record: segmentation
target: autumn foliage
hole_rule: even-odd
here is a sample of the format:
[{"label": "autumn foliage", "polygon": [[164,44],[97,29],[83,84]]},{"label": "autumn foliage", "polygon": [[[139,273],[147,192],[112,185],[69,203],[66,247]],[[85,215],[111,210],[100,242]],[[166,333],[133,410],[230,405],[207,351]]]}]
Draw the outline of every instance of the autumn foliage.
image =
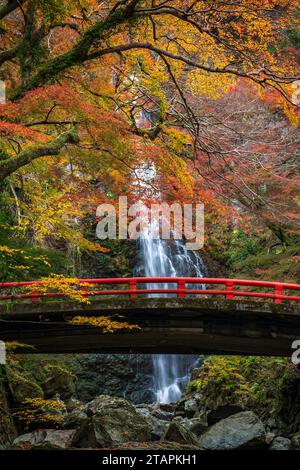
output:
[{"label": "autumn foliage", "polygon": [[[94,216],[97,203],[116,200],[120,194],[126,194],[131,201],[161,199],[205,203],[209,234],[218,225],[252,222],[270,229],[285,244],[290,235],[299,233],[299,167],[298,160],[299,138],[299,106],[293,102],[294,84],[299,78],[299,1],[274,0],[212,1],[177,1],[133,0],[100,2],[92,0],[27,0],[19,2],[0,2],[0,77],[7,87],[7,102],[0,105],[0,179],[9,189],[11,203],[15,206],[18,227],[31,235],[37,244],[46,244],[55,237],[88,251],[105,249],[86,238],[83,221],[87,214]],[[155,179],[145,182],[141,168],[155,168]]]}]

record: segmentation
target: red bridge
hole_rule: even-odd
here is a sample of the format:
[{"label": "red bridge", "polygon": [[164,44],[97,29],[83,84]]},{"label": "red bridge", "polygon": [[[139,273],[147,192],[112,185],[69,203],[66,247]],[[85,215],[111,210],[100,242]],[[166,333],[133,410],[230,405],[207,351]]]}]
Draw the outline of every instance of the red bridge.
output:
[{"label": "red bridge", "polygon": [[[92,301],[88,304],[72,301],[63,288],[46,289],[43,281],[0,283],[0,341],[18,341],[32,346],[36,349],[24,349],[25,352],[132,352],[159,353],[213,353],[275,355],[291,355],[293,341],[300,338],[300,284],[216,278],[136,278],[79,279],[77,290]],[[102,334],[96,327],[70,325],[69,320],[78,315],[87,316],[119,316],[118,320],[141,326],[141,330],[107,334]]]}]

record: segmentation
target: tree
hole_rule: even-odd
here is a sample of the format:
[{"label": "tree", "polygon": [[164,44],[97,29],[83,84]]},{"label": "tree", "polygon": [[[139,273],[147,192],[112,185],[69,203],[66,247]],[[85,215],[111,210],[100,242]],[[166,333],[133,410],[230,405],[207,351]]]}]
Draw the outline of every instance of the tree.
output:
[{"label": "tree", "polygon": [[[246,166],[240,158],[242,145],[234,151],[237,134],[226,129],[226,120],[233,118],[231,110],[222,121],[223,105],[230,106],[235,87],[253,85],[253,95],[265,93],[265,100],[269,99],[274,107],[281,108],[297,125],[299,113],[291,101],[293,83],[300,77],[296,55],[294,30],[299,27],[298,1],[273,0],[221,1],[178,1],[132,0],[112,1],[28,0],[23,2],[5,1],[0,8],[2,49],[0,53],[1,77],[6,82],[9,101],[0,107],[0,127],[1,143],[0,182],[11,176],[30,192],[26,178],[33,170],[32,163],[42,159],[39,171],[61,190],[59,181],[53,181],[53,175],[59,172],[61,178],[72,180],[74,199],[78,190],[91,194],[92,183],[102,187],[98,197],[104,197],[108,189],[114,194],[125,191],[137,198],[137,186],[132,186],[133,179],[138,179],[136,169],[143,164],[156,164],[158,173],[155,191],[160,190],[167,197],[193,198],[197,194],[212,201],[217,194],[224,202],[224,187],[230,204],[238,197],[244,208],[257,211],[264,219],[270,208],[260,193],[262,188],[254,179],[263,176],[257,171],[246,176],[239,171]],[[243,145],[256,156],[267,150],[258,146],[264,132],[254,132],[254,119],[252,110],[252,127],[244,121]],[[258,142],[244,140],[247,132],[255,133]],[[204,107],[200,115],[196,103]]]}]

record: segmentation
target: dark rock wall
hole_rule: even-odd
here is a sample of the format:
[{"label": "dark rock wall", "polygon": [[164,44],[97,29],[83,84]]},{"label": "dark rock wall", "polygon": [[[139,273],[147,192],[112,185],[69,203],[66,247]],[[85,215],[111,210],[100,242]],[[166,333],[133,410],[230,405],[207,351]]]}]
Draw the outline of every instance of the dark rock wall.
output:
[{"label": "dark rock wall", "polygon": [[78,398],[83,401],[89,401],[99,394],[106,394],[127,399],[134,403],[151,403],[156,399],[153,390],[153,368],[151,355],[145,354],[83,354],[78,357],[78,362],[76,374],[77,378],[76,386],[76,390]]}]

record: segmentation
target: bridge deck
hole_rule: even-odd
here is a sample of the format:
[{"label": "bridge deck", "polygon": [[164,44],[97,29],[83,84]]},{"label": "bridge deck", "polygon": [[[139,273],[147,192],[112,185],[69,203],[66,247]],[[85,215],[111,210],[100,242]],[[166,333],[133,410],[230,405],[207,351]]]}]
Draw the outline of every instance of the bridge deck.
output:
[{"label": "bridge deck", "polygon": [[[227,300],[219,298],[140,298],[134,299],[110,298],[101,298],[88,305],[71,302],[41,302],[15,303],[9,309],[4,305],[0,305],[0,339],[6,341],[16,341],[34,346],[36,350],[24,349],[26,353],[72,353],[76,352],[125,353],[205,353],[256,355],[290,356],[292,352],[291,345],[295,339],[300,339],[300,307],[294,304],[279,304],[253,301]],[[122,315],[122,320],[141,326],[141,330],[137,331],[108,334],[102,334],[99,329],[88,326],[75,326],[68,324],[67,320],[78,315],[90,316],[111,315]]]}]

